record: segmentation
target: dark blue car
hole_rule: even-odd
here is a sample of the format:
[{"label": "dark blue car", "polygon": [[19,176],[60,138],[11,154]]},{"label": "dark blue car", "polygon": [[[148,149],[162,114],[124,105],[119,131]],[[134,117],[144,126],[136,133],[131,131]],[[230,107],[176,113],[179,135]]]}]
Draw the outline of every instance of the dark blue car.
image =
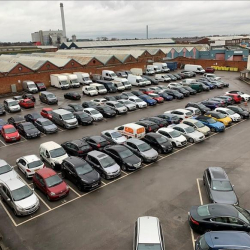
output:
[{"label": "dark blue car", "polygon": [[159,91],[161,92],[157,92],[158,95],[164,98],[165,101],[169,101],[173,100],[173,96],[169,95],[165,92],[163,91]]},{"label": "dark blue car", "polygon": [[220,102],[209,100],[205,100],[207,101],[203,101],[200,103],[207,107],[211,109],[212,110],[213,110],[218,107],[222,107],[221,106]]},{"label": "dark blue car", "polygon": [[181,122],[181,118],[180,118],[174,114],[168,113],[160,115],[157,116],[159,117],[166,120],[170,126],[171,123],[172,124],[179,124]]},{"label": "dark blue car", "polygon": [[203,235],[202,235],[196,240],[195,245],[195,250],[220,250],[224,249],[229,250],[227,249],[240,250],[245,250],[250,249],[250,237],[248,233],[239,231],[210,231],[212,232],[207,232]]},{"label": "dark blue car", "polygon": [[198,120],[208,127],[209,127],[212,132],[221,132],[225,131],[225,127],[223,123],[219,122],[218,122],[212,118],[207,116],[197,116],[199,117],[194,118]]},{"label": "dark blue car", "polygon": [[0,119],[0,130],[1,130],[3,126],[7,124],[7,122],[2,119]]},{"label": "dark blue car", "polygon": [[139,98],[146,102],[149,106],[152,106],[157,104],[157,101],[150,97],[151,96],[145,95],[140,95]]}]

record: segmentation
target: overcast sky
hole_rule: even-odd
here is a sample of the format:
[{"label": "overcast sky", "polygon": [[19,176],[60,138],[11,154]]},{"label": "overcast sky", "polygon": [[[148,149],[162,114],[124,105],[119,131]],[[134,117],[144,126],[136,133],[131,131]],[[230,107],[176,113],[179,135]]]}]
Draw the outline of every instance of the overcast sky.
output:
[{"label": "overcast sky", "polygon": [[[250,1],[144,1],[61,1],[64,5],[64,9],[66,24],[66,32],[68,39],[74,34],[79,38],[95,38],[103,36],[110,38],[145,38],[146,34],[146,25],[149,24],[149,38],[156,37],[162,37],[166,38],[186,36],[200,36],[214,34],[220,35],[225,34],[232,34],[250,33]],[[59,1],[0,1],[0,42],[31,41],[31,33],[40,30],[55,30],[62,29]]]}]

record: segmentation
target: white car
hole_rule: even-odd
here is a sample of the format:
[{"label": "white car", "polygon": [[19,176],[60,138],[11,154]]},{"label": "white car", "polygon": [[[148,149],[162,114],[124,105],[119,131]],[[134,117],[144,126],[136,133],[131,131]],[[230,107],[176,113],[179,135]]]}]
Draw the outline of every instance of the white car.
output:
[{"label": "white car", "polygon": [[177,116],[183,120],[183,119],[192,117],[192,112],[188,110],[184,109],[175,109],[177,110],[172,110],[164,112],[164,114],[168,114],[169,113],[173,114]]},{"label": "white car", "polygon": [[162,85],[161,85],[156,86],[162,90],[170,89],[166,86]]},{"label": "white car", "polygon": [[183,87],[183,85],[179,83],[169,83],[168,86],[169,89],[179,87]]},{"label": "white car", "polygon": [[117,101],[127,107],[128,110],[131,111],[136,110],[136,106],[135,103],[132,102],[132,101],[125,99],[119,99],[121,100],[117,100]]},{"label": "white car", "polygon": [[217,108],[213,111],[219,112],[228,116],[233,120],[231,121],[237,122],[241,120],[241,116],[233,111],[233,110],[226,108]]},{"label": "white car", "polygon": [[205,140],[205,138],[204,134],[196,130],[192,127],[188,125],[184,124],[180,124],[171,126],[172,128],[178,131],[184,136],[185,136],[190,143],[195,143],[200,142]]},{"label": "white car", "polygon": [[3,181],[5,181],[13,178],[17,178],[18,174],[17,173],[5,160],[1,159],[0,160],[0,182]]},{"label": "white car", "polygon": [[200,109],[193,107],[188,107],[184,109],[191,111],[189,112],[193,112],[192,113],[193,116],[197,116],[201,115],[201,113]]},{"label": "white car", "polygon": [[88,96],[93,96],[98,95],[98,92],[96,88],[95,87],[86,85],[87,86],[83,86],[82,89],[83,94],[90,95]]},{"label": "white car", "polygon": [[85,108],[83,111],[91,116],[94,120],[95,121],[99,121],[103,120],[103,116],[100,112],[93,108]]},{"label": "white car", "polygon": [[130,96],[128,100],[129,100],[135,104],[137,108],[146,108],[147,107],[147,103],[142,100],[139,98],[135,96],[136,97]]},{"label": "white car", "polygon": [[104,98],[95,98],[97,99],[93,99],[90,101],[97,103],[98,105],[103,104],[104,104],[108,101]]},{"label": "white car", "polygon": [[102,132],[101,131],[101,136],[103,137],[110,142],[116,144],[123,144],[127,139],[127,137],[126,137],[116,130],[107,130]]},{"label": "white car", "polygon": [[157,80],[160,82],[170,82],[171,80],[171,78],[169,76],[165,75],[156,75],[155,78]]},{"label": "white car", "polygon": [[241,96],[244,101],[249,101],[250,99],[250,95],[243,93],[245,92],[237,91],[228,91],[230,92],[226,92],[226,94],[237,94]]},{"label": "white car", "polygon": [[155,133],[158,133],[165,137],[171,142],[174,147],[183,147],[187,145],[187,139],[178,131],[168,127],[169,128],[161,128]]},{"label": "white car", "polygon": [[149,85],[151,85],[151,81],[150,81],[147,79],[143,77],[142,76],[143,81],[144,81],[146,86]]},{"label": "white car", "polygon": [[208,136],[210,133],[210,128],[206,126],[201,122],[195,119],[191,118],[187,118],[182,121],[182,123],[188,125],[192,127],[196,130],[202,133],[206,136]]},{"label": "white car", "polygon": [[161,88],[157,86],[158,87],[149,87],[150,90],[157,91],[161,91],[162,89]]},{"label": "white car", "polygon": [[24,156],[17,159],[16,162],[17,166],[21,172],[25,175],[27,179],[31,177],[35,174],[36,171],[45,167],[44,163],[42,162],[38,156],[34,155],[26,155],[28,156]]},{"label": "white car", "polygon": [[218,77],[214,74],[210,73],[207,73],[203,74],[203,77],[216,80],[216,81],[221,80],[221,77]]}]

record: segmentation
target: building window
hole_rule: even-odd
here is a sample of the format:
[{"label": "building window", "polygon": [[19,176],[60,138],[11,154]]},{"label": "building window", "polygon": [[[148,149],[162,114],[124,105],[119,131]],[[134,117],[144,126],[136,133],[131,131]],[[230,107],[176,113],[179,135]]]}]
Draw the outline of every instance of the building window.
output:
[{"label": "building window", "polygon": [[74,63],[74,62],[72,62],[71,64],[73,67]]},{"label": "building window", "polygon": [[97,61],[93,60],[93,64],[97,63],[95,62]]},{"label": "building window", "polygon": [[22,67],[19,67],[18,70],[21,71],[22,71]]},{"label": "building window", "polygon": [[48,64],[45,66],[49,69],[50,68],[50,64]]}]

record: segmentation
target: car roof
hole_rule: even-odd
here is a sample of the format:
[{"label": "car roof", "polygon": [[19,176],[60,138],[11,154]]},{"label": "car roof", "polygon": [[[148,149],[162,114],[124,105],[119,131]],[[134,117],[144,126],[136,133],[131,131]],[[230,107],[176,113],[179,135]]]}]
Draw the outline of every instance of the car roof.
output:
[{"label": "car roof", "polygon": [[102,133],[106,133],[107,132],[111,133],[115,132],[118,133],[116,132],[120,133],[116,130],[105,130],[103,131],[102,132]]},{"label": "car roof", "polygon": [[186,118],[185,120],[184,118],[182,122],[185,121],[192,123],[194,123],[198,121],[195,119],[190,118]]},{"label": "car roof", "polygon": [[217,110],[228,111],[230,109],[226,108],[223,108],[219,107],[215,109]]},{"label": "car roof", "polygon": [[85,160],[79,157],[74,156],[70,156],[67,158],[63,160],[66,161],[72,164],[74,167],[85,164],[86,162]]},{"label": "car roof", "polygon": [[144,142],[138,139],[132,138],[129,139],[125,142],[130,142],[136,145],[139,145],[144,143]]},{"label": "car roof", "polygon": [[205,234],[205,238],[206,242],[209,246],[210,247],[214,247],[220,249],[250,249],[250,237],[248,233],[247,232],[235,231],[214,231],[210,232],[206,232]]},{"label": "car roof", "polygon": [[157,133],[151,132],[146,134],[148,136],[150,136],[155,138],[159,138],[163,136]]},{"label": "car roof", "polygon": [[15,190],[24,186],[26,185],[18,178],[11,178],[13,179],[6,180],[5,183],[11,191],[14,190]]},{"label": "car roof", "polygon": [[190,112],[190,110],[182,109],[176,109],[172,111],[179,111],[185,113],[186,112]]},{"label": "car roof", "polygon": [[113,149],[118,152],[125,151],[123,150],[128,150],[128,148],[123,145],[111,145],[113,146],[109,146],[108,149]]},{"label": "car roof", "polygon": [[34,161],[41,160],[37,157],[39,156],[37,156],[33,154],[34,155],[28,155],[21,157],[24,159],[29,163],[33,162]]},{"label": "car roof", "polygon": [[97,109],[94,108],[84,108],[84,110],[92,111]]},{"label": "car roof", "polygon": [[172,127],[177,127],[184,128],[184,129],[191,126],[185,124],[181,123],[182,124],[179,124]]},{"label": "car roof", "polygon": [[15,116],[10,117],[12,118],[16,121],[18,121],[25,120],[23,116],[17,115]]},{"label": "car roof", "polygon": [[213,217],[229,216],[238,218],[238,210],[232,205],[222,204],[217,203],[213,204],[208,204],[208,207],[210,215]]},{"label": "car roof", "polygon": [[228,180],[227,174],[225,172],[223,168],[219,167],[209,167],[208,169],[211,175],[211,178],[214,180]]},{"label": "car roof", "polygon": [[91,151],[87,154],[90,155],[96,158],[101,159],[99,158],[104,158],[108,157],[108,155],[102,152],[95,150]]},{"label": "car roof", "polygon": [[52,111],[54,109],[50,108],[42,108],[42,110],[47,111]]},{"label": "car roof", "polygon": [[87,144],[87,142],[83,139],[75,139],[77,140],[72,140],[71,143],[75,144],[80,147]]},{"label": "car roof", "polygon": [[50,168],[46,168],[48,167],[44,168],[43,168],[37,171],[37,173],[41,176],[46,179],[47,178],[53,176],[57,174],[55,171]]},{"label": "car roof", "polygon": [[49,120],[46,118],[38,118],[36,121],[44,122]]},{"label": "car roof", "polygon": [[17,100],[11,99],[5,99],[6,102],[16,101]]},{"label": "car roof", "polygon": [[172,132],[175,131],[173,128],[168,127],[166,128],[165,126],[164,128],[160,128],[158,131]]},{"label": "car roof", "polygon": [[43,147],[47,149],[47,150],[51,150],[59,148],[61,148],[61,146],[57,143],[53,141],[49,141],[44,143],[43,143],[39,146],[42,147]]},{"label": "car roof", "polygon": [[107,140],[103,137],[101,136],[96,135],[98,136],[91,136],[88,138],[92,139],[96,142],[102,142]]},{"label": "car roof", "polygon": [[108,101],[105,103],[109,104],[107,103],[113,104],[117,104],[119,102],[115,101]]},{"label": "car roof", "polygon": [[6,124],[5,126],[4,124],[2,128],[6,129],[7,128],[13,128],[15,127],[11,124]]},{"label": "car roof", "polygon": [[159,220],[157,217],[145,216],[144,217],[140,217],[137,219],[138,225],[138,243],[160,243],[160,235]]},{"label": "car roof", "polygon": [[5,160],[1,159],[0,160],[0,167],[5,165],[9,165]]}]

